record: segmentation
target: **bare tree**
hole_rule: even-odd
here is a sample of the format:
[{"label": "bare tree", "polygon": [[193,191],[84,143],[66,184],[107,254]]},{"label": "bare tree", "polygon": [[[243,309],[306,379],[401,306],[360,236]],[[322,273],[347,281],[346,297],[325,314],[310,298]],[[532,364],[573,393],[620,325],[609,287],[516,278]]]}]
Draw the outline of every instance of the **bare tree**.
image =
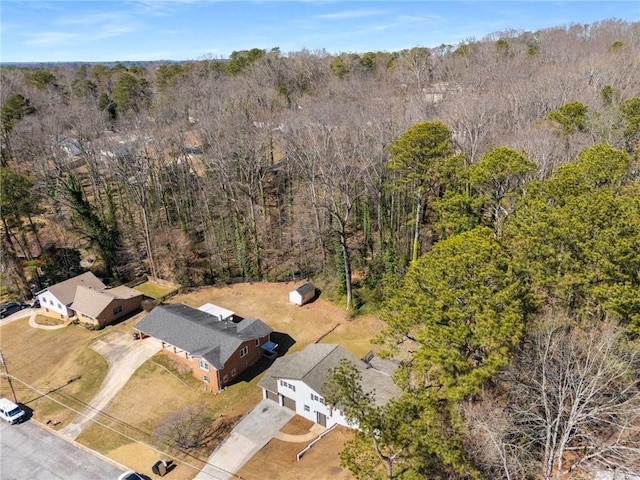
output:
[{"label": "bare tree", "polygon": [[513,466],[526,460],[522,453],[532,454],[535,461],[535,473],[545,480],[571,479],[598,469],[615,469],[621,473],[628,471],[640,462],[640,403],[639,374],[640,360],[637,347],[628,340],[617,326],[607,323],[585,327],[573,325],[565,320],[553,319],[541,323],[529,337],[528,343],[518,352],[510,369],[500,380],[506,397],[502,421],[488,422],[476,414],[468,416],[473,419],[471,431],[484,430],[489,443],[484,447],[491,452],[485,459],[495,467],[496,463],[503,463],[502,478],[519,478],[513,472]]},{"label": "bare tree", "polygon": [[186,407],[174,413],[169,414],[160,424],[156,429],[153,435],[153,441],[166,444],[181,451],[188,451],[196,449],[202,446],[207,442],[209,433],[212,423],[212,419],[205,414],[203,407],[196,408],[190,407]]}]

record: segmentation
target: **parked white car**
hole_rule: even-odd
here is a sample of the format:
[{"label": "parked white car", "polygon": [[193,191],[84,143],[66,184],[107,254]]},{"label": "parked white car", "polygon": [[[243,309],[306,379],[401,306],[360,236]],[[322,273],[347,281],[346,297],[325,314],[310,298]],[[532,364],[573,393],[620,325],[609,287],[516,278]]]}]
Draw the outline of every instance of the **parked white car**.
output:
[{"label": "parked white car", "polygon": [[18,405],[5,398],[0,398],[0,418],[12,424],[18,423],[22,418],[25,414],[24,410]]},{"label": "parked white car", "polygon": [[118,480],[143,480],[145,479],[135,472],[131,471],[127,471],[122,474],[118,477]]}]

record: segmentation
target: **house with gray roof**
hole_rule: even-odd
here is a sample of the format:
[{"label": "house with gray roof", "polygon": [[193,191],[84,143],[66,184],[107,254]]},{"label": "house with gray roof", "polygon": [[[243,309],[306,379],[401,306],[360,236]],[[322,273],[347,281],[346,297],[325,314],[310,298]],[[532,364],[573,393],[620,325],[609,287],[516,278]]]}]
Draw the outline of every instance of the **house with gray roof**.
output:
[{"label": "house with gray roof", "polygon": [[273,343],[270,340],[271,328],[259,319],[243,319],[238,322],[227,320],[221,320],[219,316],[183,304],[159,305],[135,325],[135,329],[144,337],[153,337],[161,341],[164,353],[188,366],[196,377],[203,381],[211,391],[221,391],[248,367],[256,363]]},{"label": "house with gray roof", "polygon": [[77,288],[82,286],[96,291],[100,291],[106,288],[105,284],[101,281],[91,272],[87,272],[51,286],[41,291],[36,294],[36,299],[48,314],[52,314],[61,318],[70,318],[74,316],[75,312],[71,307],[75,297]]},{"label": "house with gray roof", "polygon": [[383,405],[392,398],[400,395],[400,390],[394,383],[391,376],[396,367],[395,363],[366,356],[367,362],[356,358],[340,345],[332,344],[311,344],[301,351],[278,358],[257,384],[263,391],[263,398],[272,400],[295,411],[299,415],[323,426],[330,427],[337,424],[353,428],[358,426],[350,424],[339,410],[325,404],[323,396],[323,389],[331,370],[339,366],[343,359],[350,360],[362,374],[362,386],[367,393],[373,391],[376,405]]}]

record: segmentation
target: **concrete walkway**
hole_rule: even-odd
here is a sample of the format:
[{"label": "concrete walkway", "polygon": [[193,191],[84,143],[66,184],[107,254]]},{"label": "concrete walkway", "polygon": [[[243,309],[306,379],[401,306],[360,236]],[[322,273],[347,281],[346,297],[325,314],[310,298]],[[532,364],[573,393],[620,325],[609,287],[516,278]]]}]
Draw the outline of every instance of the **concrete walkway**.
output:
[{"label": "concrete walkway", "polygon": [[111,401],[127,382],[139,367],[161,349],[160,343],[152,338],[141,340],[133,340],[130,334],[115,331],[109,334],[92,344],[90,348],[103,356],[109,365],[109,369],[100,389],[91,401],[90,405],[67,426],[60,430],[59,434],[70,440],[76,439],[82,431]]},{"label": "concrete walkway", "polygon": [[49,326],[47,325],[39,325],[35,320],[38,315],[46,316],[46,312],[41,308],[33,309],[35,308],[28,308],[17,312],[1,320],[0,321],[0,327],[29,316],[29,324],[32,328],[36,328],[48,330],[52,330],[64,328],[70,324],[70,321],[67,321],[62,324]]},{"label": "concrete walkway", "polygon": [[244,419],[240,421],[219,447],[213,453],[209,458],[207,464],[193,480],[210,480],[214,479],[225,480],[235,477],[235,473],[274,437],[278,434],[280,429],[296,414],[291,410],[281,406],[270,400],[263,399]]}]

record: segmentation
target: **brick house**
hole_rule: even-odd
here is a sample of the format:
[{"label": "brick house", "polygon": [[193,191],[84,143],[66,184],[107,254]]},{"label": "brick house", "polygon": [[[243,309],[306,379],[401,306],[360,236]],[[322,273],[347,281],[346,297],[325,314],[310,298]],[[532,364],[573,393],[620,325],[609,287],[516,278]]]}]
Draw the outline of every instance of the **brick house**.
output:
[{"label": "brick house", "polygon": [[272,343],[270,337],[272,329],[259,319],[243,319],[238,322],[223,320],[205,311],[182,304],[161,305],[155,308],[134,327],[143,337],[148,336],[161,340],[164,353],[188,366],[196,377],[205,383],[208,389],[215,392],[222,390],[236,379],[244,370],[257,362]]},{"label": "brick house", "polygon": [[130,313],[140,309],[143,297],[143,293],[125,286],[120,286],[110,289],[96,290],[81,285],[76,288],[76,292],[73,303],[70,308],[75,311],[79,321],[97,326],[101,328],[125,316]]}]

